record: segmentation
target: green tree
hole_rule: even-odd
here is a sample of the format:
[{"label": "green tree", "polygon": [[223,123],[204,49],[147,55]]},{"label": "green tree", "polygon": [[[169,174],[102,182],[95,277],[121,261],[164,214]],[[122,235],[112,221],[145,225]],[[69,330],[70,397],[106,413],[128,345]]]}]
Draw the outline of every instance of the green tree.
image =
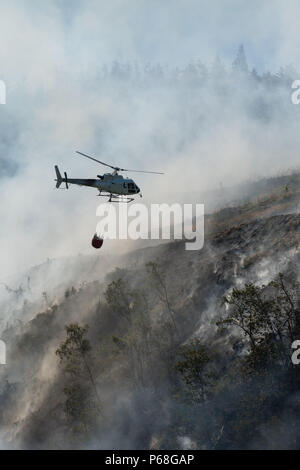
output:
[{"label": "green tree", "polygon": [[207,350],[196,338],[188,344],[181,346],[178,351],[180,358],[175,365],[175,369],[179,372],[187,387],[190,396],[193,402],[199,403],[204,401],[207,396],[209,388],[212,383],[212,374],[208,370],[207,366],[210,360],[210,358]]},{"label": "green tree", "polygon": [[91,349],[90,343],[86,337],[88,327],[82,327],[75,323],[66,326],[67,339],[61,345],[56,352],[61,362],[64,366],[64,371],[67,381],[64,391],[66,396],[65,411],[72,430],[77,433],[88,433],[95,425],[98,417],[101,412],[101,407],[95,379],[92,372],[90,355]]},{"label": "green tree", "polygon": [[239,73],[247,73],[248,71],[248,66],[245,52],[243,44],[241,44],[238,49],[237,55],[235,59],[232,64],[233,70]]},{"label": "green tree", "polygon": [[227,307],[227,313],[221,320],[217,322],[217,325],[225,327],[229,325],[238,327],[250,341],[251,347],[254,350],[263,339],[265,322],[269,309],[269,302],[263,298],[261,288],[251,283],[245,285],[242,289],[234,288],[229,295],[223,297],[222,304]]},{"label": "green tree", "polygon": [[125,320],[126,329],[122,337],[113,336],[113,341],[119,353],[128,355],[130,366],[130,370],[132,371],[135,384],[144,386],[146,382],[146,370],[151,360],[152,351],[151,348],[151,327],[147,297],[144,292],[131,289],[126,280],[121,278],[111,282],[108,286],[105,295],[107,303],[115,315]]},{"label": "green tree", "polygon": [[169,317],[170,321],[175,333],[179,338],[179,330],[176,323],[176,313],[171,301],[167,286],[166,277],[161,267],[158,263],[154,262],[148,262],[146,265],[146,269],[151,283],[153,287],[156,291],[161,302],[165,307]]},{"label": "green tree", "polygon": [[[265,364],[267,359],[272,362],[279,361],[285,366],[290,364],[290,350],[291,344],[296,337],[299,329],[299,312],[296,305],[297,293],[299,286],[298,282],[292,279],[286,280],[281,272],[277,277],[267,285],[257,286],[251,283],[241,288],[234,288],[231,293],[223,298],[223,303],[226,307],[226,314],[216,323],[220,327],[234,326],[242,330],[245,336],[249,339],[252,356],[257,361]],[[262,361],[258,361],[259,356]]]}]

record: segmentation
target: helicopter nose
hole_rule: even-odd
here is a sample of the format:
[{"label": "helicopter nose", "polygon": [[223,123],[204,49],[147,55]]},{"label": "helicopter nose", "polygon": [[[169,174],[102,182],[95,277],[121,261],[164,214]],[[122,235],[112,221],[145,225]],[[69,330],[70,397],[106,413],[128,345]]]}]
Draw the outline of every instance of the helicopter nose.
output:
[{"label": "helicopter nose", "polygon": [[136,193],[140,193],[140,188],[138,187],[136,187]]}]

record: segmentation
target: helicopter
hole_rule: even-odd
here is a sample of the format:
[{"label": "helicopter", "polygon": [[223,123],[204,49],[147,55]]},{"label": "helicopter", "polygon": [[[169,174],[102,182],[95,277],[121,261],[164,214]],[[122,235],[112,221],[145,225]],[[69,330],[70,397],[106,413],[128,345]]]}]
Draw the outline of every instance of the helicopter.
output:
[{"label": "helicopter", "polygon": [[76,151],[76,153],[103,165],[111,168],[115,171],[111,173],[106,173],[102,175],[97,175],[97,179],[86,179],[68,178],[67,173],[64,171],[64,178],[62,177],[57,165],[55,165],[55,170],[57,178],[55,179],[56,183],[56,188],[59,188],[62,183],[66,185],[65,189],[69,189],[69,184],[75,184],[81,186],[86,186],[96,188],[99,192],[98,196],[109,197],[108,202],[124,202],[128,203],[134,200],[133,196],[139,194],[141,198],[142,196],[140,189],[132,179],[125,178],[117,172],[122,172],[126,171],[157,174],[165,174],[160,172],[136,170],[131,170],[117,167],[103,162],[82,152]]}]

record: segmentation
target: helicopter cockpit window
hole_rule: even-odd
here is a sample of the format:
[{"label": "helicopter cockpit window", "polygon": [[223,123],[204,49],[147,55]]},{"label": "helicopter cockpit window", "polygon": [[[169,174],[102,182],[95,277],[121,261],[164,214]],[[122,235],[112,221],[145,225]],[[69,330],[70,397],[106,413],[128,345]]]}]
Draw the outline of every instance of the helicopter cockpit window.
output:
[{"label": "helicopter cockpit window", "polygon": [[134,183],[128,183],[128,192],[131,193],[135,193],[135,187]]}]

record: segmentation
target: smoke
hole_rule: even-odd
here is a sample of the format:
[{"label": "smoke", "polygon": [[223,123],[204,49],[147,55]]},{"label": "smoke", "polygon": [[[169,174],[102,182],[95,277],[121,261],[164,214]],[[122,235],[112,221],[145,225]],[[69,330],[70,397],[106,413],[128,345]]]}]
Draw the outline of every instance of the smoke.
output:
[{"label": "smoke", "polygon": [[[281,16],[281,2],[275,2],[271,14],[266,2],[262,2],[257,14],[253,4],[237,8],[237,1],[229,1],[226,7],[222,2],[190,1],[163,2],[132,2],[128,5],[120,1],[109,3],[92,1],[74,2],[54,1],[42,7],[36,2],[13,2],[1,8],[0,48],[1,68],[7,87],[7,104],[0,109],[2,129],[0,142],[2,175],[1,186],[1,278],[49,258],[81,252],[91,253],[89,242],[97,222],[95,215],[98,202],[95,190],[72,187],[70,191],[54,191],[54,164],[59,164],[70,176],[93,177],[104,170],[74,155],[76,148],[92,153],[109,162],[132,168],[165,171],[165,176],[139,175],[135,177],[147,203],[181,201],[189,195],[197,195],[222,184],[229,186],[251,177],[273,173],[296,165],[299,140],[296,124],[299,110],[290,104],[289,90],[249,84],[243,79],[236,81],[232,78],[230,63],[240,42],[244,41],[251,66],[260,66],[260,60],[274,67],[294,61],[295,21],[290,22],[300,7],[292,1]],[[188,63],[195,64],[200,60],[206,64],[209,74],[216,53],[220,53],[225,65],[224,72],[202,86],[189,75]],[[158,69],[145,74],[143,67],[150,62],[165,65],[162,78]],[[174,79],[174,68],[179,65],[180,84]],[[281,49],[265,45],[276,42],[281,38]],[[132,68],[124,77],[124,64]],[[222,97],[222,86],[228,95]]]},{"label": "smoke", "polygon": [[[224,189],[251,179],[277,174],[298,165],[299,134],[298,127],[299,107],[291,104],[291,81],[299,77],[292,67],[282,69],[276,78],[280,66],[298,65],[297,35],[300,7],[296,0],[287,2],[275,0],[271,9],[268,1],[241,2],[236,0],[207,0],[145,1],[54,0],[46,4],[36,1],[13,0],[8,4],[0,6],[0,79],[6,81],[6,105],[0,105],[0,281],[49,259],[85,254],[95,257],[98,273],[110,270],[109,257],[130,248],[132,244],[105,242],[97,260],[90,243],[97,224],[96,211],[99,202],[94,189],[73,187],[69,191],[55,190],[54,164],[71,177],[92,178],[107,170],[76,155],[75,149],[93,154],[104,161],[124,167],[165,172],[165,176],[131,174],[143,193],[143,203],[168,203],[189,201],[219,205],[226,196]],[[51,272],[40,275],[39,292],[53,288],[53,277],[64,286],[71,278],[81,282],[88,273],[80,259],[67,271],[56,263]],[[249,74],[233,74],[231,64],[241,43],[245,46],[249,72],[254,66],[259,73],[259,78]],[[40,369],[41,381],[56,369],[48,354]],[[13,302],[2,285],[0,297],[11,309],[20,307],[22,303]],[[182,448],[193,448],[189,437],[181,437]],[[240,187],[231,194],[243,198],[243,191]],[[48,389],[48,383],[41,395],[41,402]],[[218,196],[210,195],[212,190],[217,190]],[[266,279],[262,266],[261,279]]]}]

